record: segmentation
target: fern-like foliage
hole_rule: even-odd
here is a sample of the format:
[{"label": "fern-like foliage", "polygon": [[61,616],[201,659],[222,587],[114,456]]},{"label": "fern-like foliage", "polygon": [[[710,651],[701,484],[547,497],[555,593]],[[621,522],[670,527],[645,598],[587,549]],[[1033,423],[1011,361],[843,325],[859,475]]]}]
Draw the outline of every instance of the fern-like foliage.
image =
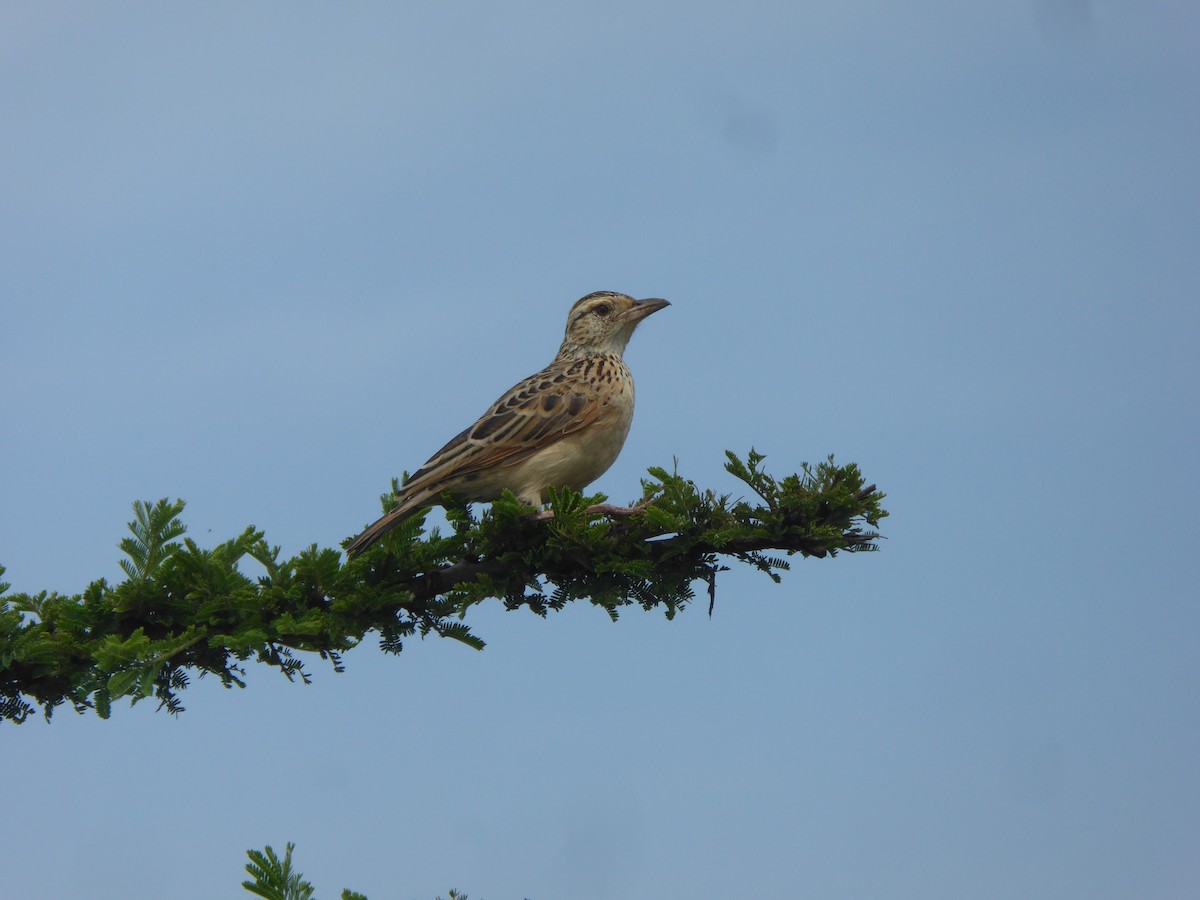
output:
[{"label": "fern-like foliage", "polygon": [[[172,714],[182,711],[180,696],[194,673],[215,675],[226,687],[243,687],[244,666],[251,660],[273,667],[292,681],[310,681],[302,654],[315,655],[341,672],[344,654],[374,632],[387,652],[400,653],[407,639],[437,635],[481,650],[485,644],[464,621],[472,606],[496,597],[508,610],[528,609],[540,617],[585,599],[615,619],[630,606],[660,610],[671,619],[694,600],[697,583],[705,588],[711,612],[724,561],[742,561],[778,581],[794,555],[820,558],[876,549],[883,495],[866,484],[856,465],[837,466],[832,458],[778,479],[763,470],[763,456],[752,449],[745,459],[729,453],[725,468],[750,491],[747,499],[700,489],[673,469],[651,468],[634,507],[614,507],[571,490],[550,491],[549,514],[539,514],[508,493],[482,514],[445,496],[448,530],[426,529],[423,513],[404,522],[363,555],[346,562],[338,549],[311,546],[287,560],[252,526],[216,547],[204,548],[185,535],[182,501],[135,502],[129,535],[119,543],[126,580],[113,586],[101,578],[73,597],[46,591],[3,596],[8,586],[0,581],[0,720],[23,722],[40,706],[47,719],[62,704],[108,718],[115,700],[154,698]],[[252,579],[240,567],[252,559],[264,572]]]},{"label": "fern-like foliage", "polygon": [[184,507],[184,501],[180,500],[170,503],[164,498],[152,505],[147,501],[135,501],[133,505],[135,519],[128,525],[132,535],[121,540],[118,547],[130,558],[120,561],[120,566],[130,579],[143,581],[157,570],[159,566],[176,548],[176,539],[184,534],[186,528],[178,518]]},{"label": "fern-like foliage", "polygon": [[[246,851],[250,861],[245,867],[254,880],[242,881],[242,886],[251,893],[269,900],[313,900],[314,889],[293,866],[292,856],[295,845],[289,842],[282,861],[269,844],[263,851],[253,850]],[[345,888],[340,895],[341,900],[367,900],[366,895]],[[469,900],[468,894],[452,889],[448,892],[448,900]],[[439,896],[436,900],[444,900]]]},{"label": "fern-like foliage", "polygon": [[292,856],[295,845],[289,841],[286,847],[285,855],[281,860],[269,844],[263,851],[251,850],[246,853],[250,859],[245,868],[253,880],[242,881],[242,886],[249,892],[267,900],[312,900],[315,892],[313,886],[302,878],[301,874],[293,868]]}]

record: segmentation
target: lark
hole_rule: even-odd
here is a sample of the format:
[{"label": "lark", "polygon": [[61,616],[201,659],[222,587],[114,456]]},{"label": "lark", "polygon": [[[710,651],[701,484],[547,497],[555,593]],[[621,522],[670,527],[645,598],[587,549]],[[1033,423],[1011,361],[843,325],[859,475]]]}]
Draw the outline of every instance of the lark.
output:
[{"label": "lark", "polygon": [[564,339],[550,365],[512,387],[496,401],[478,421],[452,439],[415,472],[397,494],[398,505],[355,538],[346,548],[348,557],[359,555],[402,521],[426,507],[437,504],[445,491],[466,502],[495,500],[507,489],[528,504],[540,508],[547,498],[548,488],[565,486],[580,491],[609,469],[621,450],[631,426],[635,400],[633,379],[622,355],[638,323],[670,303],[658,298],[638,300],[621,293],[600,290],[575,301],[568,315]]}]

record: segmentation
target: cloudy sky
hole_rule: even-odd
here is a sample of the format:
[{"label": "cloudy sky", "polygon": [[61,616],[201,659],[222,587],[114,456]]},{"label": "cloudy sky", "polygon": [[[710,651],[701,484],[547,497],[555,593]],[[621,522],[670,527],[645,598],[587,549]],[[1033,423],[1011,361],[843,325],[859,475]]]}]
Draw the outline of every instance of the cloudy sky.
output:
[{"label": "cloudy sky", "polygon": [[194,898],[238,895],[245,849],[296,841],[298,866],[326,899],[351,886],[373,898],[428,900],[454,886],[482,898],[1180,898],[1200,884],[1199,610],[1189,524],[1197,503],[1200,160],[1200,13],[1184,0],[871,3],[7,4],[0,5],[0,559],[15,590],[79,592],[91,579],[120,577],[117,547],[134,498],[184,497],[190,535],[212,545],[254,523],[287,552],[336,544],[374,516],[389,477],[416,466],[511,384],[553,356],[570,302],[597,288],[671,299],[629,346],[640,406],[624,455],[595,487],[625,502],[647,466],[672,463],[703,486],[735,491],[721,453],[756,446],[780,474],[834,452],[889,493],[882,553],[798,562],[780,587],[756,573],[726,573],[712,620],[697,606],[672,622],[633,610],[616,623],[584,604],[546,620],[485,606],[471,619],[487,650],[429,639],[392,658],[364,645],[338,676],[316,663],[309,688],[252,669],[244,692],[197,683],[177,720],[144,703],[105,722],[67,712],[0,730],[6,897]]}]

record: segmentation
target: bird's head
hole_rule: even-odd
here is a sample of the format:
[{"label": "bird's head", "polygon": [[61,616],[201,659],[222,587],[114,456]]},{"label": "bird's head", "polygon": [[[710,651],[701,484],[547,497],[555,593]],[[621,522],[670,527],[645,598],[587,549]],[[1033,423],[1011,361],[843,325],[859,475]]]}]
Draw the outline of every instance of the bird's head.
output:
[{"label": "bird's head", "polygon": [[609,352],[622,354],[637,325],[649,315],[669,305],[668,301],[656,298],[637,300],[625,294],[607,291],[599,291],[587,295],[574,303],[569,314],[561,353],[576,355]]}]

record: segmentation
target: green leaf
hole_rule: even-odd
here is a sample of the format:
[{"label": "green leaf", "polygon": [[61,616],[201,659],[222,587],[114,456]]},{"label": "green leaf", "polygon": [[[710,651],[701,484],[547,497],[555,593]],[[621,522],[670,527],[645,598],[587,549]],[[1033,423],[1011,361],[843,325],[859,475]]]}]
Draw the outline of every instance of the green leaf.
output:
[{"label": "green leaf", "polygon": [[164,497],[152,506],[149,501],[133,501],[134,520],[127,524],[132,536],[120,540],[119,547],[130,559],[120,561],[121,567],[130,579],[144,580],[156,571],[158,566],[177,549],[176,539],[183,535],[186,529],[178,518],[185,505],[183,500],[177,500],[172,504]]},{"label": "green leaf", "polygon": [[138,683],[141,673],[135,669],[128,669],[114,673],[107,681],[107,690],[111,698],[116,699],[131,693],[134,687]]}]

